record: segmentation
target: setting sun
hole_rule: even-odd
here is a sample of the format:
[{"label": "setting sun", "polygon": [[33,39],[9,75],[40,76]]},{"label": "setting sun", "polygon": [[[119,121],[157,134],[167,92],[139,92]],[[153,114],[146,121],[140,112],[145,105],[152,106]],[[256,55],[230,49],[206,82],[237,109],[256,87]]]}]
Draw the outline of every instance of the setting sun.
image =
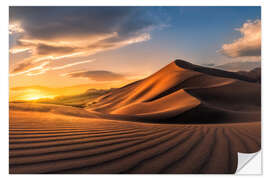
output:
[{"label": "setting sun", "polygon": [[24,99],[24,100],[29,101],[41,99],[46,98],[50,98],[51,99],[55,97],[53,96],[49,96],[38,94],[28,94],[30,95],[26,95]]},{"label": "setting sun", "polygon": [[34,96],[30,95],[29,94],[29,98],[24,99],[29,101],[33,100],[36,100],[44,98],[53,98],[49,96],[47,96],[33,95]]},{"label": "setting sun", "polygon": [[25,90],[21,90],[21,92],[16,95],[19,95],[17,99],[16,97],[15,100],[31,101],[41,99],[46,99],[44,98],[49,99],[47,98],[51,99],[55,97],[56,95],[53,94],[49,92],[43,91],[45,90],[32,89],[29,89]]}]

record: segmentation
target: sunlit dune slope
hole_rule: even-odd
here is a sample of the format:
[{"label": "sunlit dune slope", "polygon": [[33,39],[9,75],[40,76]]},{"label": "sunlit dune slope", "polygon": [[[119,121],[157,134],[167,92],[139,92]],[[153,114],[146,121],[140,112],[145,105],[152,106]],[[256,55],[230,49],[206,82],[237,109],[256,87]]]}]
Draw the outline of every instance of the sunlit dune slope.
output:
[{"label": "sunlit dune slope", "polygon": [[196,123],[217,123],[232,122],[255,121],[260,120],[260,85],[256,79],[237,73],[199,66],[180,60],[176,60],[149,77],[113,91],[99,98],[95,104],[89,104],[87,109],[115,115],[125,115],[130,117],[141,118],[142,121],[161,122],[168,122],[173,123],[177,122]]}]

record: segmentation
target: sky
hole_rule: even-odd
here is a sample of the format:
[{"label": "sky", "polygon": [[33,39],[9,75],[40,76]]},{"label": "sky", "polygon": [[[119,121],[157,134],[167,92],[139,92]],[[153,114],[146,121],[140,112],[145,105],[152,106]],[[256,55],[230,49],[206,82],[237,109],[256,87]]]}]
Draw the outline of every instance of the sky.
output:
[{"label": "sky", "polygon": [[261,7],[209,7],[204,7],[9,7],[9,24],[10,88],[13,99],[26,99],[33,91],[41,97],[53,97],[64,91],[63,87],[71,89],[65,93],[78,93],[90,88],[95,88],[99,89],[120,87],[131,82],[148,76],[176,59],[181,59],[201,65],[212,66],[219,66],[227,63],[260,62],[261,57]]}]

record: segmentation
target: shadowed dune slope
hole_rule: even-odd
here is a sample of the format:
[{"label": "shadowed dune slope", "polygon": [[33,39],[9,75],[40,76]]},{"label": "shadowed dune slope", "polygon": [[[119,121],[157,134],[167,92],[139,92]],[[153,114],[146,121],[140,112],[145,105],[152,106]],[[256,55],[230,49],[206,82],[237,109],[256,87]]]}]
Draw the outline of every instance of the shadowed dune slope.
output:
[{"label": "shadowed dune slope", "polygon": [[260,121],[260,108],[261,86],[256,79],[237,73],[199,66],[180,60],[176,60],[149,77],[113,91],[99,98],[95,104],[89,104],[87,109],[109,114],[132,118],[143,121],[151,122],[180,123],[217,123],[255,121]]}]

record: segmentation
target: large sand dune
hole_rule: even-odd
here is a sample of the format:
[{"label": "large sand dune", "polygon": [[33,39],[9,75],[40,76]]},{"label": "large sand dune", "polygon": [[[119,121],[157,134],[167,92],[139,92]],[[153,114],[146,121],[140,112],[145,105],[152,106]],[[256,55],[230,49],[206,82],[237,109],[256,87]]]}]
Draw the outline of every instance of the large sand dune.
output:
[{"label": "large sand dune", "polygon": [[215,69],[207,68],[191,64],[180,60],[176,60],[148,78],[139,81],[120,89],[117,89],[99,98],[98,102],[94,104],[90,104],[88,109],[104,113],[108,113],[114,115],[121,115],[127,119],[124,115],[129,116],[129,118],[143,121],[152,122],[180,123],[183,121],[190,123],[220,123],[239,122],[256,121],[260,120],[260,108],[261,86],[255,79],[235,73]]},{"label": "large sand dune", "polygon": [[237,166],[237,152],[250,153],[258,151],[261,147],[260,96],[260,84],[249,76],[242,75],[235,73],[202,67],[178,60],[168,65],[156,73],[149,77],[126,86],[112,91],[101,97],[93,103],[89,103],[85,109],[58,105],[48,105],[33,103],[10,103],[10,149],[9,153],[10,173],[14,174],[27,173],[172,173],[234,173]]}]

